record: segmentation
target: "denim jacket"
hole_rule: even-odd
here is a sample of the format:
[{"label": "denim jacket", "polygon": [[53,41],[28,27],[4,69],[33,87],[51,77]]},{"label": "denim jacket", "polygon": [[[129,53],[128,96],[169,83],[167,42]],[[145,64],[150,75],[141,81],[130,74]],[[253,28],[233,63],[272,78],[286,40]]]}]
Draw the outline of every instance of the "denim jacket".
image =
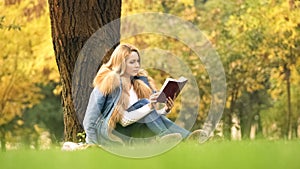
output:
[{"label": "denim jacket", "polygon": [[[89,144],[97,144],[104,145],[102,144],[112,143],[112,139],[108,136],[110,135],[108,126],[109,120],[121,95],[122,91],[122,85],[121,85],[112,92],[114,93],[109,94],[106,96],[102,93],[95,87],[91,93],[83,122],[83,126],[86,133],[86,142]],[[141,80],[149,86],[150,86],[147,77],[143,76],[136,76],[132,78],[134,79],[132,80]]]},{"label": "denim jacket", "polygon": [[122,88],[121,89],[121,86],[114,90],[114,92],[106,96],[104,95],[95,87],[91,93],[83,122],[83,126],[86,133],[86,142],[89,144],[106,144],[107,142],[111,142],[111,140],[109,136],[109,130],[108,126],[109,120],[116,105],[120,97]]}]

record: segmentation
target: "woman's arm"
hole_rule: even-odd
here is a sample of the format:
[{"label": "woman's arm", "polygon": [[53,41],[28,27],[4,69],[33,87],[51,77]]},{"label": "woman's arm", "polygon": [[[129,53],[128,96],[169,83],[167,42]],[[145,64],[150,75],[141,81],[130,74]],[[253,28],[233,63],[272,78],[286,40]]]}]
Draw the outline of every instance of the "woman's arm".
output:
[{"label": "woman's arm", "polygon": [[157,114],[164,115],[168,114],[168,113],[165,108],[163,108],[158,110],[157,109]]},{"label": "woman's arm", "polygon": [[[154,93],[154,94],[150,96],[150,100],[145,102],[144,101],[146,100],[139,100],[142,102],[143,106],[138,106],[140,107],[136,109],[128,112],[129,111],[125,111],[121,120],[120,119],[120,124],[124,127],[125,127],[135,122],[136,122],[151,112],[155,106],[156,100],[159,93]],[[157,113],[161,115],[165,115],[171,110],[174,105],[174,103],[172,99],[170,98],[168,98],[166,103],[165,108],[158,110],[157,109]]]},{"label": "woman's arm", "polygon": [[123,112],[123,115],[120,121],[120,124],[124,127],[125,127],[135,122],[136,122],[151,112],[152,110],[149,105],[150,103],[147,104],[137,109],[133,110],[129,112],[127,111]]},{"label": "woman's arm", "polygon": [[104,106],[105,98],[101,92],[96,88],[94,88],[90,96],[88,105],[86,111],[85,116],[83,122],[83,126],[86,133],[86,142],[89,144],[96,144],[98,143],[96,131],[96,121],[100,118],[101,114],[102,107]]},{"label": "woman's arm", "polygon": [[158,97],[159,93],[155,93],[150,96],[149,100],[147,99],[142,99],[138,101],[128,109],[128,111],[123,112],[123,115],[119,123],[124,127],[125,127],[135,122],[136,122],[148,114],[154,109],[157,97]]}]

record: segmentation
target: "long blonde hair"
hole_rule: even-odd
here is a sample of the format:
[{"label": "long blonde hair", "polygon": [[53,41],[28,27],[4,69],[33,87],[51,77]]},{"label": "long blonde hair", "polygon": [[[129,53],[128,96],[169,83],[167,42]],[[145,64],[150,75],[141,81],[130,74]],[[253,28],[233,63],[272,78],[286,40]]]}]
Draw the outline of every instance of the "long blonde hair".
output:
[{"label": "long blonde hair", "polygon": [[[115,124],[121,120],[123,113],[127,108],[129,103],[129,92],[131,85],[131,80],[122,76],[125,72],[126,68],[126,60],[131,53],[132,52],[136,52],[140,58],[139,50],[134,46],[129,44],[119,44],[113,52],[108,62],[102,65],[94,79],[93,83],[94,87],[96,87],[105,95],[112,93],[114,89],[120,86],[122,80],[122,92],[119,100],[109,120],[109,126],[111,129],[115,128]],[[148,98],[152,92],[151,88],[139,80],[135,80],[133,84],[134,90],[136,91],[139,98]],[[141,70],[139,74],[146,75],[145,71]]]}]

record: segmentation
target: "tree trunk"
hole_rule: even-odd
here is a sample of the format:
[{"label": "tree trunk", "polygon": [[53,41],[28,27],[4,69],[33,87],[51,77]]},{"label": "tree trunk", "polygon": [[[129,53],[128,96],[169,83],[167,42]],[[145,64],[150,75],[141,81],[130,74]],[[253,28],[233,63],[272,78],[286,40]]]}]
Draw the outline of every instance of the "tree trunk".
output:
[{"label": "tree trunk", "polygon": [[254,119],[255,117],[258,113],[253,110],[251,106],[250,112],[247,113],[249,114],[243,125],[241,125],[242,129],[242,137],[246,139],[250,138],[252,127],[253,129],[253,123],[255,123]]},{"label": "tree trunk", "polygon": [[297,138],[300,138],[300,116],[297,121]]},{"label": "tree trunk", "polygon": [[245,108],[247,114],[243,116],[245,117],[241,119],[242,137],[245,139],[251,138],[251,132],[253,135],[253,126],[256,126],[257,122],[255,117],[259,115],[259,108],[256,107],[260,104],[256,101],[260,99],[258,95],[259,95],[258,92],[254,92],[250,94],[249,102],[247,107],[244,107],[244,110]]},{"label": "tree trunk", "polygon": [[228,139],[232,138],[231,137],[231,129],[233,124],[232,121],[232,116],[234,113],[235,106],[238,92],[237,86],[231,93],[231,97],[229,111],[224,113],[224,130],[223,134],[224,132],[224,137]]},{"label": "tree trunk", "polygon": [[5,152],[6,150],[6,139],[5,130],[1,128],[0,129],[0,133],[1,139],[0,140],[1,144],[1,148],[2,152]]},{"label": "tree trunk", "polygon": [[[300,138],[300,108],[299,104],[296,104],[296,110],[295,111],[298,115],[296,119],[297,119],[297,128],[296,135],[298,136],[296,136],[299,140]],[[299,93],[300,93],[298,89],[296,92],[297,94],[298,92],[296,99],[297,97],[296,102],[296,103],[300,103],[300,97]]]},{"label": "tree trunk", "polygon": [[287,126],[286,135],[289,140],[292,139],[292,117],[291,100],[291,93],[290,89],[291,91],[290,82],[290,70],[287,66],[287,65],[284,66],[285,76],[286,83],[287,95],[287,114],[288,112],[287,117]]},{"label": "tree trunk", "polygon": [[[72,96],[72,79],[76,62],[81,50],[85,43],[91,36],[94,33],[100,28],[114,20],[120,18],[121,14],[121,0],[85,0],[87,1],[75,0],[60,1],[58,0],[48,0],[50,11],[51,24],[53,44],[57,63],[61,78],[62,88],[62,103],[64,115],[64,141],[77,141],[76,137],[79,132],[82,132],[82,128],[76,114],[74,101]],[[120,24],[118,24],[96,38],[102,39],[101,43],[102,47],[106,51],[111,51],[111,42],[119,41],[120,35]],[[87,71],[88,77],[76,77],[80,79],[84,78],[81,85],[90,86],[92,80],[101,63],[101,55],[98,62],[88,68],[93,69],[93,73]],[[88,98],[82,97],[81,101],[84,103],[80,111],[85,111],[85,106]],[[90,89],[85,88],[83,92],[80,93],[90,94],[85,91],[90,91]],[[77,93],[80,88],[74,92],[77,98],[81,96]]]}]

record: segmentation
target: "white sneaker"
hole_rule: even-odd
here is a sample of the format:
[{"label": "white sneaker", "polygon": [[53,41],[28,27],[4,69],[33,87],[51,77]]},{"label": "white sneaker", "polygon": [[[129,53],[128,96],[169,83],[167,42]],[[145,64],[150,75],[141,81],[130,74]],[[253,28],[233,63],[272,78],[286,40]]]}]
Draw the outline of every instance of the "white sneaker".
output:
[{"label": "white sneaker", "polygon": [[177,133],[171,133],[173,134],[168,134],[163,136],[159,139],[159,143],[168,144],[177,142],[175,143],[177,143],[181,141],[182,139],[182,138],[181,134]]},{"label": "white sneaker", "polygon": [[62,147],[61,150],[66,151],[70,151],[81,150],[87,148],[87,145],[82,143],[69,142],[65,142]]},{"label": "white sneaker", "polygon": [[196,130],[191,133],[187,138],[187,140],[196,140],[200,143],[203,143],[209,139],[209,133],[207,131],[200,129],[198,130]]}]

